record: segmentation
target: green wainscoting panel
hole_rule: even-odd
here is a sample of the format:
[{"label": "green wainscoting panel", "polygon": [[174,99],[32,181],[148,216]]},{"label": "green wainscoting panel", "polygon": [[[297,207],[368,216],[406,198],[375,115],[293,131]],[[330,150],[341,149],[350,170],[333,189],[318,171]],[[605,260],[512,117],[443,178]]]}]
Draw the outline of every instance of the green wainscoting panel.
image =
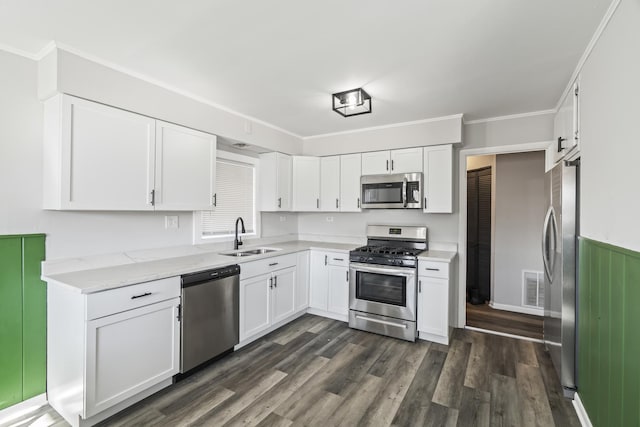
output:
[{"label": "green wainscoting panel", "polygon": [[41,272],[41,263],[45,258],[45,237],[41,235],[24,237],[22,241],[23,245],[23,270],[22,274],[23,302],[23,400],[39,395],[45,391],[46,383],[46,283],[40,280]]},{"label": "green wainscoting panel", "polygon": [[19,235],[17,236],[0,236],[0,410],[34,396],[45,392],[46,380],[46,286],[40,279],[40,266],[45,254],[45,235]]},{"label": "green wainscoting panel", "polygon": [[578,393],[594,426],[640,426],[640,253],[580,237],[578,324]]}]

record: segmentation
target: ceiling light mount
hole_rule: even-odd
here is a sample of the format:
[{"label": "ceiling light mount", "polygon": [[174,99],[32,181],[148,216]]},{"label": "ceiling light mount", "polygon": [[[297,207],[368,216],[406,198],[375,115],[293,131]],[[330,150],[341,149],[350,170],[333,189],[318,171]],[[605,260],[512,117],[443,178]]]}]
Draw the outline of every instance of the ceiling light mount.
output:
[{"label": "ceiling light mount", "polygon": [[333,110],[344,117],[347,117],[364,114],[371,113],[372,109],[371,96],[361,88],[359,88],[332,94],[332,106]]}]

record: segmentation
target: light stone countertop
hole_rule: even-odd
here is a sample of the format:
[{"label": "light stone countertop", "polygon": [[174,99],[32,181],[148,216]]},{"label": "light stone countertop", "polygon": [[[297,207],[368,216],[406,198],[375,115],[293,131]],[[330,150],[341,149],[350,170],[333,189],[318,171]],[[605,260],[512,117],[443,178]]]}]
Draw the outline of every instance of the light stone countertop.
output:
[{"label": "light stone countertop", "polygon": [[444,262],[451,263],[458,253],[453,251],[433,250],[428,250],[423,252],[418,255],[418,261],[427,261]]},{"label": "light stone countertop", "polygon": [[239,250],[248,250],[258,247],[268,247],[280,250],[265,254],[241,257],[234,257],[222,255],[218,252],[212,252],[186,255],[148,261],[131,262],[124,264],[53,274],[43,274],[42,279],[51,284],[61,285],[83,294],[93,293],[145,282],[236,264],[240,264],[271,257],[289,254],[311,249],[328,250],[347,253],[359,245],[353,244],[307,241],[290,241],[272,244],[243,247]]}]

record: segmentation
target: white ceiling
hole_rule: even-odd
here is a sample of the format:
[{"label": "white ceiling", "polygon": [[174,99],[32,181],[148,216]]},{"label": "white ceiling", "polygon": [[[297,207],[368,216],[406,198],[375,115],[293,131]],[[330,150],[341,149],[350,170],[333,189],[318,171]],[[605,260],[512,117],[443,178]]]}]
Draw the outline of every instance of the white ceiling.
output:
[{"label": "white ceiling", "polygon": [[[303,136],[307,136],[463,113],[468,120],[536,111],[554,108],[576,65],[612,0],[327,0],[319,1],[283,0],[261,1],[221,0],[114,0],[97,2],[82,0],[0,0],[0,44],[35,55],[53,40],[78,50]],[[373,113],[345,119],[331,110],[331,93],[363,86],[373,98]]]}]

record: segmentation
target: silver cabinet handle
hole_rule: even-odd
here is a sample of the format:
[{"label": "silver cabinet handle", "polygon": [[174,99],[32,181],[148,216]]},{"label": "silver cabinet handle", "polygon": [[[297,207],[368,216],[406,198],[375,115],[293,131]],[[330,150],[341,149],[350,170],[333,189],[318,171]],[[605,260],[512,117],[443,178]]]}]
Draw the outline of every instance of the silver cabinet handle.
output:
[{"label": "silver cabinet handle", "polygon": [[273,289],[273,277],[269,278],[269,285],[270,289]]},{"label": "silver cabinet handle", "polygon": [[281,208],[282,206],[282,199],[280,196],[278,199],[278,208]]},{"label": "silver cabinet handle", "polygon": [[132,300],[135,299],[144,297],[152,295],[152,293],[150,292],[145,292],[145,293],[137,295],[132,296],[131,298]]},{"label": "silver cabinet handle", "polygon": [[431,271],[440,271],[440,269],[438,268],[426,268],[426,270]]},{"label": "silver cabinet handle", "polygon": [[394,160],[391,160],[391,169],[393,172],[394,168]]},{"label": "silver cabinet handle", "polygon": [[421,290],[421,280],[419,280],[418,283],[418,291],[419,293],[423,292]]},{"label": "silver cabinet handle", "polygon": [[344,261],[344,259],[334,258],[332,259],[335,261]]},{"label": "silver cabinet handle", "polygon": [[150,193],[150,203],[153,207],[155,204],[155,189],[152,189]]},{"label": "silver cabinet handle", "polygon": [[336,198],[336,208],[340,207],[339,206],[339,200],[340,199]]},{"label": "silver cabinet handle", "polygon": [[319,198],[317,198],[317,207],[319,210]]},{"label": "silver cabinet handle", "polygon": [[215,208],[217,205],[217,193],[214,193],[213,197],[212,198],[212,204]]},{"label": "silver cabinet handle", "polygon": [[346,271],[346,281],[349,282],[349,273],[350,272]]},{"label": "silver cabinet handle", "polygon": [[386,160],[386,169],[388,172],[389,168],[389,160]]},{"label": "silver cabinet handle", "polygon": [[326,254],[325,256],[324,265],[327,265],[328,260],[328,256]]},{"label": "silver cabinet handle", "polygon": [[358,208],[362,207],[360,205],[360,199],[358,196],[357,201],[357,208]]},{"label": "silver cabinet handle", "polygon": [[277,276],[274,276],[274,285],[277,289]]},{"label": "silver cabinet handle", "polygon": [[273,263],[267,264],[271,267],[279,264],[277,263],[279,262],[274,262],[276,263]]},{"label": "silver cabinet handle", "polygon": [[424,209],[428,208],[427,207],[427,197],[424,197]]}]

